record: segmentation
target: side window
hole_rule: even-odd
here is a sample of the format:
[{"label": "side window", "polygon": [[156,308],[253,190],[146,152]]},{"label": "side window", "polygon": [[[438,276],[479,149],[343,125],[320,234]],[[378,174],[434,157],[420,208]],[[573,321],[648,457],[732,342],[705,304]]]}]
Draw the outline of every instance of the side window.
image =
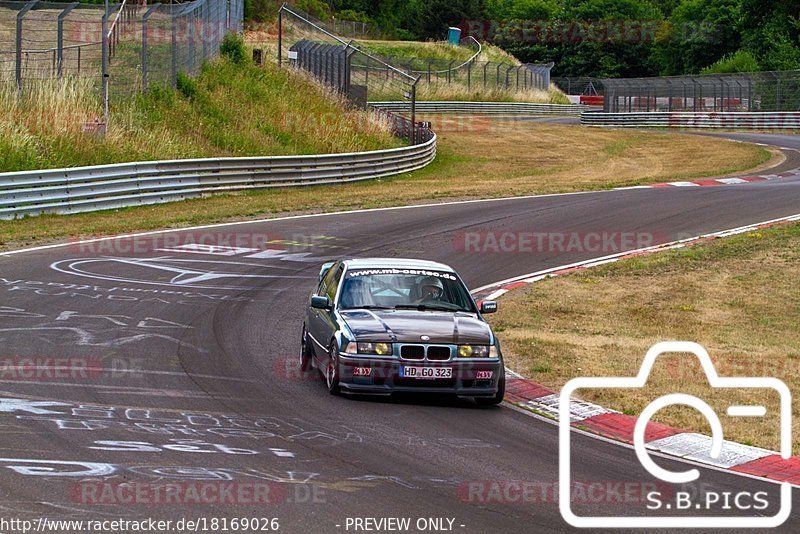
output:
[{"label": "side window", "polygon": [[[340,265],[339,267],[335,269],[335,272],[329,281],[326,275],[326,280],[328,283],[326,289],[326,293],[330,300],[333,301],[335,300],[336,294],[343,271],[343,266]],[[333,267],[330,271],[334,271]]]},{"label": "side window", "polygon": [[316,291],[316,295],[320,296],[324,296],[326,293],[326,289],[329,285],[331,281],[336,270],[336,265],[332,265],[325,274],[318,287]]}]

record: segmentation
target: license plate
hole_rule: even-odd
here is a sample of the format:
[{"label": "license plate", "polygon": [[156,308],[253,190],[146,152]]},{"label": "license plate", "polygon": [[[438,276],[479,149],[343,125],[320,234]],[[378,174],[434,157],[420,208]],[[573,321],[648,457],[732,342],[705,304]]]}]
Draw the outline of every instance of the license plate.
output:
[{"label": "license plate", "polygon": [[442,367],[432,367],[410,366],[400,366],[400,376],[404,378],[427,379],[447,379],[452,378],[452,368]]}]

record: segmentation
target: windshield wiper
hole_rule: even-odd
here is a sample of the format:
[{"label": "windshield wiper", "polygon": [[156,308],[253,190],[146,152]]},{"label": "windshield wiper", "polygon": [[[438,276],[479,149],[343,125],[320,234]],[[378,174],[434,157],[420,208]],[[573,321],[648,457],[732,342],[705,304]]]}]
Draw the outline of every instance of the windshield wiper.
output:
[{"label": "windshield wiper", "polygon": [[384,306],[370,305],[366,305],[364,306],[356,306],[344,308],[342,309],[349,310],[356,310],[360,309],[373,310],[390,310],[395,308]]}]

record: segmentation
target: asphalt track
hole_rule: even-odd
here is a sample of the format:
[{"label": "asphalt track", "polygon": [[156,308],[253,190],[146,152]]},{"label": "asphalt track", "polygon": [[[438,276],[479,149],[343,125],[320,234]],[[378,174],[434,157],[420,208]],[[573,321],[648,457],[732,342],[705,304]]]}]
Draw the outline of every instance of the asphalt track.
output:
[{"label": "asphalt track", "polygon": [[[789,179],[732,186],[629,190],[436,205],[246,223],[53,248],[0,257],[0,340],[3,358],[28,366],[15,374],[5,369],[0,385],[2,428],[0,459],[0,518],[100,519],[278,517],[281,532],[347,532],[347,517],[453,518],[456,532],[553,532],[570,530],[550,496],[521,502],[517,493],[500,496],[469,490],[489,481],[518,480],[545,484],[553,494],[558,476],[558,433],[555,425],[507,407],[480,410],[467,400],[331,398],[318,377],[297,372],[301,317],[321,261],[338,256],[382,256],[427,258],[453,264],[470,287],[602,255],[596,251],[549,249],[529,251],[464,250],[468,237],[543,231],[548,233],[629,232],[654,238],[653,244],[800,213],[800,179]],[[572,438],[574,480],[635,483],[650,480],[629,448],[578,434]],[[238,484],[237,488],[267,487],[276,503],[258,504],[248,495],[233,497],[238,504],[195,505],[185,493],[175,502],[149,495],[120,503],[125,484],[151,489],[166,482],[186,491],[194,484]],[[778,493],[776,485],[702,468],[705,489]],[[576,505],[581,514],[644,514],[642,506],[617,501],[612,497]],[[798,531],[800,520],[796,512],[780,530]],[[192,246],[197,241],[237,248],[205,250]],[[675,461],[663,459],[659,464],[683,471]],[[48,376],[54,365],[68,376]],[[796,138],[782,138],[776,143],[784,146]],[[749,139],[770,143],[769,135]]]}]

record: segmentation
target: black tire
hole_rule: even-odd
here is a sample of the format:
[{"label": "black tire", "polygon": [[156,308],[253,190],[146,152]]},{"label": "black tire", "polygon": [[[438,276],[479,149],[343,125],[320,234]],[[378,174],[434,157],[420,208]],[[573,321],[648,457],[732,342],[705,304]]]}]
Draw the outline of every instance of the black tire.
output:
[{"label": "black tire", "polygon": [[313,366],[313,355],[312,350],[308,342],[308,336],[304,323],[302,333],[300,354],[301,358],[301,370],[304,372],[309,371]]},{"label": "black tire", "polygon": [[498,383],[498,390],[494,397],[476,397],[475,399],[477,406],[490,406],[497,405],[503,402],[505,391],[505,374],[504,369]]},{"label": "black tire", "polygon": [[330,357],[328,365],[325,371],[325,375],[326,383],[329,393],[333,395],[338,395],[340,392],[338,362],[338,352],[335,341],[330,345],[329,354]]}]

